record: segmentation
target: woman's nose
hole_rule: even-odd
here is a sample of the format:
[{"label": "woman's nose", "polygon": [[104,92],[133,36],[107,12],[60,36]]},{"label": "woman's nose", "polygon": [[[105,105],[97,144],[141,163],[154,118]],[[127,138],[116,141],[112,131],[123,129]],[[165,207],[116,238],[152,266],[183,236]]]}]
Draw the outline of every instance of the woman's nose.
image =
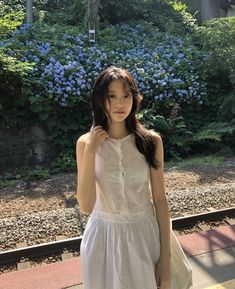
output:
[{"label": "woman's nose", "polygon": [[119,98],[119,100],[118,98],[116,103],[121,105],[122,103],[123,105],[123,99]]}]

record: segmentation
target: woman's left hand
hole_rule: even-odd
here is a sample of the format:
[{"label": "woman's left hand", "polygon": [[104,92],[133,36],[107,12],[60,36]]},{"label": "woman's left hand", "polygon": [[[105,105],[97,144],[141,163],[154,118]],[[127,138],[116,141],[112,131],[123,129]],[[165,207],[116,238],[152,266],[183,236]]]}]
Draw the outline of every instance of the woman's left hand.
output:
[{"label": "woman's left hand", "polygon": [[164,259],[160,257],[155,269],[155,273],[157,288],[160,289],[170,289],[171,283],[171,272],[170,259]]}]

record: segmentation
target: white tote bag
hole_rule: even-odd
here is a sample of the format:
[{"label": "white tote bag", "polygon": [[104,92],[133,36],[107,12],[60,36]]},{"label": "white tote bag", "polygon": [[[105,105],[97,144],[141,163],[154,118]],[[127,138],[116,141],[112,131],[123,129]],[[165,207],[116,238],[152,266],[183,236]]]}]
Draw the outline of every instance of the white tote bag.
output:
[{"label": "white tote bag", "polygon": [[172,222],[171,224],[170,232],[171,244],[171,263],[172,281],[172,285],[173,285],[172,289],[189,289],[193,285],[192,278],[192,269],[182,248],[173,230],[172,229]]},{"label": "white tote bag", "polygon": [[[192,277],[192,269],[182,248],[173,230],[172,229],[172,220],[170,217],[170,230],[171,252],[171,272],[172,278],[171,283],[172,285],[170,289],[189,289],[191,288],[193,284]],[[152,204],[153,210],[155,217],[157,216],[155,207],[153,203],[152,201]]]}]

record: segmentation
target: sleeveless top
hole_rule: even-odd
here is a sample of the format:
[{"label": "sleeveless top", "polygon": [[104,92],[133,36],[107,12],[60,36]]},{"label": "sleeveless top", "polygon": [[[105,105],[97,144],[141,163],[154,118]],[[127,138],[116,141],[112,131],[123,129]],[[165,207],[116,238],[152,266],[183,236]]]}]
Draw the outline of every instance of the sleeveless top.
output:
[{"label": "sleeveless top", "polygon": [[132,133],[121,139],[106,138],[102,143],[96,154],[95,161],[96,189],[96,202],[94,207],[93,214],[102,213],[102,217],[106,212],[108,217],[117,215],[122,216],[125,218],[135,219],[144,214],[148,211],[153,210],[150,182],[150,167],[143,154],[140,153],[137,148],[135,142],[135,135]]}]

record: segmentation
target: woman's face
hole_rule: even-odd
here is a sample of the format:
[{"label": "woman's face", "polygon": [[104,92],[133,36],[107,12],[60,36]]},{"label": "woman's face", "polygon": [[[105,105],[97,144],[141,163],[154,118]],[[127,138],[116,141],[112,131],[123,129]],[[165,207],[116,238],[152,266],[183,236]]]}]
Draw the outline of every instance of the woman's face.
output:
[{"label": "woman's face", "polygon": [[125,120],[127,118],[131,111],[133,102],[132,94],[130,89],[128,85],[125,85],[125,82],[121,80],[114,80],[108,85],[109,102],[107,98],[106,103],[106,107],[113,122],[121,122]]}]

